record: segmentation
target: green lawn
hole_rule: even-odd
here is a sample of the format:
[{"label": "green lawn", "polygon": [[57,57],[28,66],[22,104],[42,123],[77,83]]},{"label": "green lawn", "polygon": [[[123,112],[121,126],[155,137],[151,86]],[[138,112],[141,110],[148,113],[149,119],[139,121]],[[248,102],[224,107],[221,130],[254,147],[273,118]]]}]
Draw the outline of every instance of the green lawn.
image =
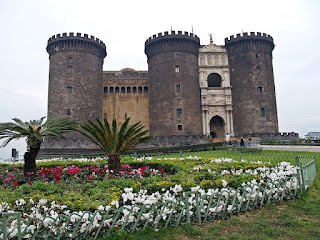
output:
[{"label": "green lawn", "polygon": [[[317,180],[309,191],[299,199],[293,200],[276,206],[270,205],[262,209],[253,211],[239,216],[233,216],[227,220],[219,220],[203,225],[189,226],[161,229],[155,233],[151,228],[133,235],[123,232],[114,233],[107,239],[198,239],[252,239],[256,240],[265,239],[320,239],[320,153],[313,153],[299,152],[296,154],[311,155],[316,155],[318,172],[317,176]],[[294,154],[294,152],[280,151],[264,151],[265,153],[282,154]]]}]

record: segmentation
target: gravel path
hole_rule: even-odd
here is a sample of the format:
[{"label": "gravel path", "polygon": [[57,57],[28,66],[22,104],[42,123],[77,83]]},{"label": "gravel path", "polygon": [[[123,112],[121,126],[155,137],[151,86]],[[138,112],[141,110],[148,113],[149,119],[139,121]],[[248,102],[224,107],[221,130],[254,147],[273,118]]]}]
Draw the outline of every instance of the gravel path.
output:
[{"label": "gravel path", "polygon": [[320,153],[320,146],[290,146],[274,145],[260,145],[260,147],[264,150],[274,150],[291,151],[298,151],[313,152]]}]

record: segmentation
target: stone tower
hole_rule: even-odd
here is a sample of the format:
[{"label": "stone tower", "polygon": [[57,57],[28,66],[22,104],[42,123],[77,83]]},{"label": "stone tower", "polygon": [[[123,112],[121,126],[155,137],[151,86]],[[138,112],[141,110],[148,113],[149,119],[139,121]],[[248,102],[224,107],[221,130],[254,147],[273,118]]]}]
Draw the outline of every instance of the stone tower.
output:
[{"label": "stone tower", "polygon": [[[68,117],[80,123],[84,123],[88,120],[102,119],[102,95],[103,63],[107,53],[105,44],[99,39],[92,36],[70,33],[63,33],[62,35],[58,34],[53,36],[48,40],[48,44],[46,49],[49,55],[50,65],[49,72],[48,109],[48,117],[56,117],[63,118]],[[78,133],[68,133],[66,141],[54,139],[49,139],[41,146],[42,154],[53,155],[57,152],[61,155],[66,154],[84,154],[93,149],[97,149],[96,145]]]},{"label": "stone tower", "polygon": [[272,52],[274,48],[273,38],[269,35],[265,34],[250,32],[250,36],[248,33],[238,34],[225,39],[225,43],[230,67],[230,75],[232,90],[234,121],[234,130],[237,136],[252,136],[265,133],[278,133],[278,125],[276,101],[274,79],[272,61]]},{"label": "stone tower", "polygon": [[171,35],[168,32],[160,33],[149,38],[145,43],[145,53],[148,58],[149,96],[149,115],[150,133],[154,136],[164,136],[181,135],[188,136],[195,135],[202,136],[200,98],[198,58],[200,43],[200,39],[192,33],[177,31],[179,32],[171,31]]},{"label": "stone tower", "polygon": [[104,58],[106,57],[106,47],[104,43],[97,38],[84,34],[82,37],[79,32],[77,35],[64,33],[53,36],[48,40],[47,50],[50,60],[49,77],[48,112],[48,117],[52,116],[61,117],[68,117],[80,123],[84,123],[89,119],[93,120],[102,118],[102,82],[103,72],[102,70]]}]

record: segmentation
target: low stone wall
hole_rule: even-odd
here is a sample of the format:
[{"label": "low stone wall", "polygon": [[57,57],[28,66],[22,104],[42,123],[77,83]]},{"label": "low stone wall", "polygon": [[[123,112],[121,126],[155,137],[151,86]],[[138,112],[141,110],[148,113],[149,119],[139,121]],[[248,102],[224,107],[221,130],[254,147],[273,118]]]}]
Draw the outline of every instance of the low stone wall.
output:
[{"label": "low stone wall", "polygon": [[[38,155],[39,158],[48,157],[68,156],[73,155],[86,155],[102,153],[103,152],[98,148],[99,147],[86,138],[76,139],[68,138],[70,139],[65,140],[49,139],[44,142],[41,147],[40,151]],[[212,142],[212,137],[193,135],[180,135],[178,136],[157,136],[153,139],[145,143],[143,143],[137,146],[136,149],[151,148],[172,147],[201,144],[206,143]]]}]

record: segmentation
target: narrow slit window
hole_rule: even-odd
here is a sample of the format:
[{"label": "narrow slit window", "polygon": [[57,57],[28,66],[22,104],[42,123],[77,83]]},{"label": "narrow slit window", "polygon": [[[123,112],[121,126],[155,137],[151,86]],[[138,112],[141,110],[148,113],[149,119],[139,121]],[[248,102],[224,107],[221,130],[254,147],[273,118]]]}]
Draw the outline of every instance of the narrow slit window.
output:
[{"label": "narrow slit window", "polygon": [[67,87],[67,94],[72,94],[72,87]]},{"label": "narrow slit window", "polygon": [[72,57],[68,57],[68,64],[73,64],[73,58]]},{"label": "narrow slit window", "polygon": [[182,110],[183,109],[179,108],[177,110],[177,118],[181,118],[182,116]]},{"label": "narrow slit window", "polygon": [[72,66],[68,66],[68,72],[69,74],[73,73],[73,69]]},{"label": "narrow slit window", "polygon": [[178,73],[180,72],[180,68],[177,64],[177,66],[175,66],[175,72]]},{"label": "narrow slit window", "polygon": [[181,91],[181,85],[176,85],[176,93],[180,93]]},{"label": "narrow slit window", "polygon": [[71,115],[71,109],[67,109],[66,111],[66,115],[69,115],[67,116]]},{"label": "narrow slit window", "polygon": [[261,73],[261,68],[262,67],[258,66],[256,67],[257,73]]},{"label": "narrow slit window", "polygon": [[265,108],[261,108],[261,110],[260,108],[261,112],[260,116],[263,117],[265,116]]},{"label": "narrow slit window", "polygon": [[263,92],[262,87],[258,87],[258,92],[262,92],[262,90]]}]

